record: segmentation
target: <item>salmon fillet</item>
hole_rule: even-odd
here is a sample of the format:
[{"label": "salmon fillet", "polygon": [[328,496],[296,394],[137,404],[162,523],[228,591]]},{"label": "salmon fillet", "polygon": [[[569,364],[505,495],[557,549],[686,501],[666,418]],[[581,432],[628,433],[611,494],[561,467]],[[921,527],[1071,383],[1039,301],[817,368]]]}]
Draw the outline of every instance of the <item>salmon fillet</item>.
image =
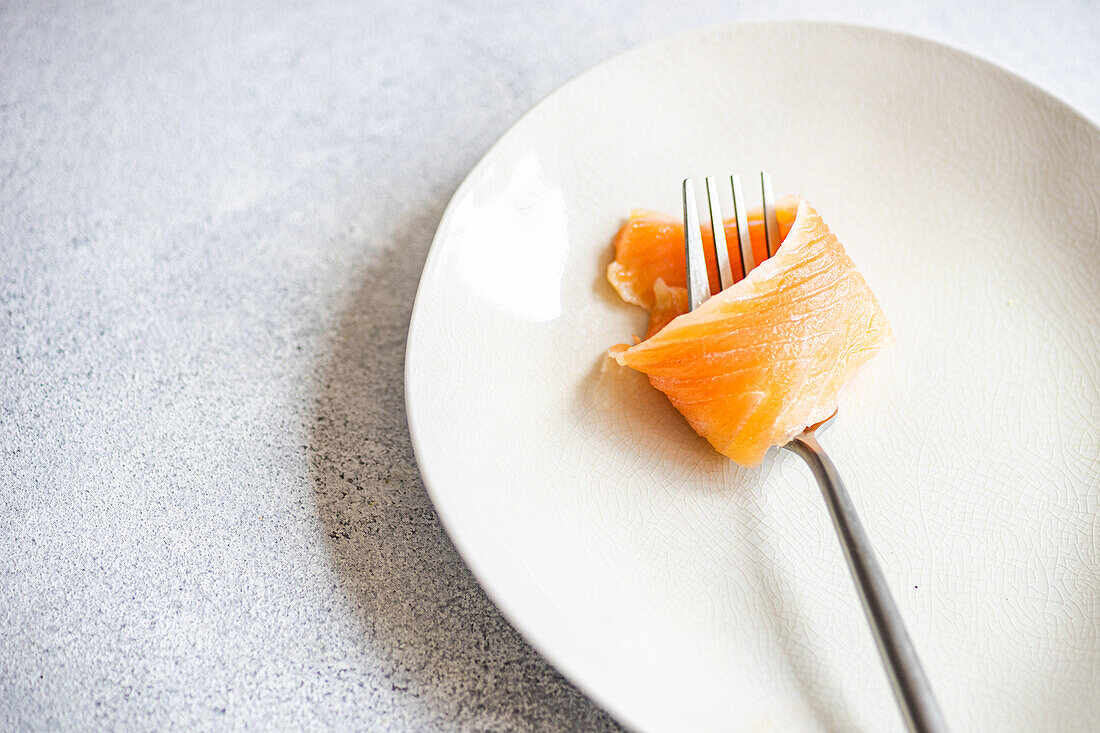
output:
[{"label": "salmon fillet", "polygon": [[[682,225],[649,223],[644,229],[632,219],[616,239],[616,251],[629,255],[627,263],[613,263],[608,278],[625,299],[652,310],[650,333],[641,343],[612,347],[611,354],[619,364],[646,373],[654,387],[666,394],[695,430],[723,454],[745,467],[759,464],[769,447],[784,444],[808,426],[826,418],[835,410],[838,392],[854,371],[893,339],[891,329],[877,300],[843,248],[817,212],[803,200],[783,199],[784,211],[794,216],[780,217],[782,243],[777,252],[743,279],[687,314],[684,284]],[[727,233],[727,241],[736,242],[736,229]],[[649,297],[641,296],[649,282]],[[648,243],[637,237],[644,230]],[[675,261],[670,264],[653,253]]]}]

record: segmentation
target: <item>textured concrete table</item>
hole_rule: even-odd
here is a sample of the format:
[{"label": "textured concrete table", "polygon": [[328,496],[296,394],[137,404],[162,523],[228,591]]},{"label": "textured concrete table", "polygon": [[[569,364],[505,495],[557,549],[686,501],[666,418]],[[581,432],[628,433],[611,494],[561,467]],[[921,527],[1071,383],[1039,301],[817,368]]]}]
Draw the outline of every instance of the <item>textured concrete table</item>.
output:
[{"label": "textured concrete table", "polygon": [[420,483],[405,424],[402,388],[403,342],[419,271],[442,207],[464,173],[512,120],[561,82],[611,53],[692,25],[746,18],[813,15],[872,22],[943,38],[1005,63],[1100,118],[1100,6],[1083,2],[956,8],[957,3],[605,3],[541,8],[526,4],[308,3],[121,3],[108,8],[9,2],[0,9],[0,721],[1,729],[328,728],[415,730],[613,729],[616,725],[542,661],[494,610],[450,544]]}]

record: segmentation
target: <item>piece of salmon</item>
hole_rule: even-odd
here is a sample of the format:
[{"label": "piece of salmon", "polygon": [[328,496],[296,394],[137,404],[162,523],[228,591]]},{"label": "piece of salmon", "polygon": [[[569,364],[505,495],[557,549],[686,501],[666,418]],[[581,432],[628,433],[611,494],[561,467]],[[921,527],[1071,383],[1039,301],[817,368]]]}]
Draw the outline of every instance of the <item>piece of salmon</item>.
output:
[{"label": "piece of salmon", "polygon": [[[684,235],[682,221],[653,211],[640,209],[632,212],[627,222],[621,227],[614,240],[615,260],[608,266],[607,279],[624,300],[652,311],[655,304],[654,286],[659,278],[668,287],[686,288]],[[755,261],[761,262],[767,257],[762,208],[758,208],[747,213]],[[786,236],[796,215],[799,199],[788,195],[775,204],[781,241]],[[717,273],[713,248],[704,246],[704,251],[711,280],[712,293],[718,289]],[[733,251],[737,251],[737,233],[735,219],[725,220],[725,236]],[[741,279],[739,260],[735,255],[731,260],[734,278]],[[709,223],[702,227],[705,242],[710,242],[711,230]]]},{"label": "piece of salmon", "polygon": [[[645,373],[697,431],[720,452],[745,467],[758,464],[771,446],[785,444],[806,427],[828,417],[836,408],[837,394],[850,375],[892,339],[891,329],[878,302],[837,239],[812,207],[799,199],[787,198],[778,205],[782,242],[776,254],[739,281],[687,314],[682,225],[668,220],[658,227],[649,213],[645,229],[634,216],[616,239],[616,252],[628,255],[626,262],[614,262],[607,275],[624,299],[652,310],[650,334],[641,343],[612,347],[611,354],[619,363]],[[727,231],[727,241],[736,242],[736,230]]]}]

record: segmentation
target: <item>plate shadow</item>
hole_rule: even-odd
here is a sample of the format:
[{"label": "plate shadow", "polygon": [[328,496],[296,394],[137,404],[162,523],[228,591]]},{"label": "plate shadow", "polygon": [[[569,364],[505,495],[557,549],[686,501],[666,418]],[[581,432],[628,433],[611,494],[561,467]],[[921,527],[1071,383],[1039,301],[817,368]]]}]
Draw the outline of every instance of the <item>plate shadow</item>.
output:
[{"label": "plate shadow", "polygon": [[420,272],[445,200],[428,201],[388,236],[388,247],[375,253],[338,315],[326,352],[320,357],[314,378],[312,422],[308,427],[308,460],[317,512],[341,589],[361,624],[363,643],[384,668],[385,682],[401,701],[440,727],[485,730],[621,730],[617,724],[559,674],[507,623],[479,586],[444,531],[425,490],[415,462],[406,420],[403,376],[406,335]]}]

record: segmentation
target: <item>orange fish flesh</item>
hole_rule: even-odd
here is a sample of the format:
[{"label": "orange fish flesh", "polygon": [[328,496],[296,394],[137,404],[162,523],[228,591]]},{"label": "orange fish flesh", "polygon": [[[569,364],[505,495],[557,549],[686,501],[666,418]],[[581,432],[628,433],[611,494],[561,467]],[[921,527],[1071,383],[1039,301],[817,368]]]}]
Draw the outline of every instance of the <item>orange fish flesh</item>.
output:
[{"label": "orange fish flesh", "polygon": [[[635,346],[618,345],[610,351],[618,363],[647,374],[652,384],[666,395],[696,431],[724,455],[745,466],[757,465],[771,446],[784,444],[808,426],[826,418],[835,410],[838,392],[855,370],[893,339],[890,327],[869,286],[816,211],[802,200],[784,199],[780,219],[782,243],[776,254],[739,281],[687,314],[682,226],[668,220],[657,226],[653,214],[646,214],[646,227],[633,216],[615,240],[617,259],[607,275],[624,299],[652,310],[650,334]],[[736,229],[727,232],[727,242],[736,243]],[[618,260],[619,252],[628,255],[625,263]]]},{"label": "orange fish flesh", "polygon": [[[620,229],[614,240],[615,260],[608,266],[607,279],[625,301],[652,310],[655,304],[654,285],[659,278],[669,287],[686,288],[684,235],[682,221],[656,212],[642,209],[631,212],[629,219]],[[762,210],[758,208],[747,213],[755,263],[761,262],[767,257]],[[798,198],[787,196],[775,203],[781,242],[790,228],[798,209]],[[718,289],[714,249],[704,246],[712,292]],[[735,219],[725,220],[725,237],[736,253],[737,232]],[[735,255],[731,260],[735,278],[741,278],[739,260]],[[709,223],[702,227],[705,242],[710,242],[711,230]]]}]

